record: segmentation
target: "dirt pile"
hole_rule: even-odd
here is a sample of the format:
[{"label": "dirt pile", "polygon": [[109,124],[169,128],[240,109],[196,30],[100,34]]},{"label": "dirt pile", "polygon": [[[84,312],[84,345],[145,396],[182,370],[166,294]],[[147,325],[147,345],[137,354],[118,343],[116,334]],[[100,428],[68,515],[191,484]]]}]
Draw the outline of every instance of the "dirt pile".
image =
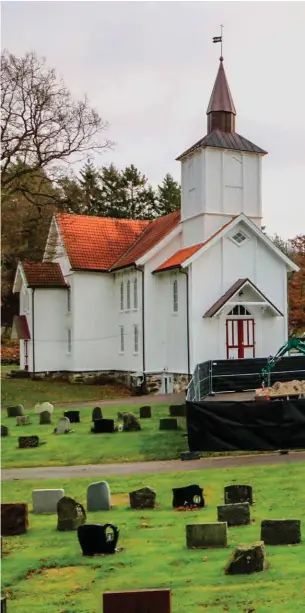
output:
[{"label": "dirt pile", "polygon": [[292,380],[294,381],[282,382],[276,382],[272,387],[268,387],[257,389],[255,394],[255,398],[261,398],[267,396],[271,397],[280,396],[288,396],[301,394],[305,394],[305,381]]}]

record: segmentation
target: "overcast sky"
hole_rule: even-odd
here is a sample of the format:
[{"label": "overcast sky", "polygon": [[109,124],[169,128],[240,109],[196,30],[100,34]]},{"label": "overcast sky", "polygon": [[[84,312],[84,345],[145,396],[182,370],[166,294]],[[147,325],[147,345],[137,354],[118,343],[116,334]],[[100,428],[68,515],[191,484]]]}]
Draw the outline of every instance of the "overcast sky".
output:
[{"label": "overcast sky", "polygon": [[270,234],[276,232],[286,238],[305,232],[305,123],[304,40],[305,2],[2,2],[2,45],[18,56],[32,49],[45,56],[50,66],[56,68],[76,97],[87,93],[91,103],[110,124],[108,136],[116,143],[115,150],[103,155],[99,163],[107,164],[113,161],[120,169],[132,163],[142,171],[153,185],[161,182],[167,171],[180,181],[180,163],[174,159],[187,148],[206,134],[206,110],[218,67],[220,45],[212,43],[212,37],[220,34],[219,24],[224,24],[224,64],[237,111],[236,131],[269,152],[263,159],[263,199],[264,221]]}]

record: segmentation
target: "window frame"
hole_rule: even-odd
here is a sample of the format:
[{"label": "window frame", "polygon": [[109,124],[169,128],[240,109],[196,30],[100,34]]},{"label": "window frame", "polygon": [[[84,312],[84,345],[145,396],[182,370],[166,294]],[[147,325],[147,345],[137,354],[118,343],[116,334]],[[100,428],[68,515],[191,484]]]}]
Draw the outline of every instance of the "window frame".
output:
[{"label": "window frame", "polygon": [[126,285],[126,311],[130,311],[131,309],[131,284],[130,279],[128,279]]},{"label": "window frame", "polygon": [[125,348],[124,327],[125,326],[121,325],[119,327],[120,332],[119,337],[120,341],[119,346],[119,354],[122,355],[125,353]]},{"label": "window frame", "polygon": [[69,356],[72,352],[72,332],[71,328],[68,328],[67,333],[68,338],[67,339],[67,353]]},{"label": "window frame", "polygon": [[172,281],[172,313],[176,316],[179,312],[179,297],[178,280],[176,276]]},{"label": "window frame", "polygon": [[133,351],[134,355],[138,355],[139,353],[139,326],[138,324],[134,324],[133,329],[134,329],[133,340]]},{"label": "window frame", "polygon": [[138,310],[138,279],[136,276],[133,282],[133,310]]},{"label": "window frame", "polygon": [[120,285],[120,312],[123,312],[124,310],[124,284],[123,280],[121,280]]},{"label": "window frame", "polygon": [[71,288],[72,287],[68,286],[67,291],[67,313],[71,313],[72,310],[71,305]]},{"label": "window frame", "polygon": [[[248,241],[249,240],[249,236],[248,235],[243,229],[237,228],[238,229],[233,229],[235,230],[230,236],[231,241],[237,246],[240,247],[244,246]],[[239,235],[239,234],[245,237],[241,242],[238,242],[235,237]]]}]

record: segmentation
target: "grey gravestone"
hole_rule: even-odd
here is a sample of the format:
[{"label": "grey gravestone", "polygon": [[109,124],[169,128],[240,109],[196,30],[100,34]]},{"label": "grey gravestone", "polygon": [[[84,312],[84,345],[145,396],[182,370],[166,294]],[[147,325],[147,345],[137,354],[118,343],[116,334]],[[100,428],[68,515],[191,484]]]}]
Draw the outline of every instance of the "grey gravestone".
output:
[{"label": "grey gravestone", "polygon": [[85,523],[86,519],[86,514],[84,509],[82,505],[78,503],[73,499],[69,497],[64,496],[57,504],[57,513],[58,517],[57,530],[62,531],[69,531],[76,530],[81,525]]},{"label": "grey gravestone", "polygon": [[103,417],[102,409],[99,407],[95,407],[92,412],[92,422],[93,422],[97,419],[102,419]]},{"label": "grey gravestone", "polygon": [[220,505],[217,507],[218,521],[221,522],[227,522],[228,526],[248,525],[250,522],[250,507],[249,503],[234,503],[236,504]]},{"label": "grey gravestone", "polygon": [[261,540],[267,545],[287,545],[299,543],[301,542],[301,521],[298,519],[289,519],[283,520],[278,519],[274,520],[263,520],[261,523]]},{"label": "grey gravestone", "polygon": [[69,433],[70,431],[70,421],[67,417],[63,417],[58,420],[57,426],[54,431],[56,434],[60,434]]},{"label": "grey gravestone", "polygon": [[16,424],[17,426],[21,426],[30,425],[31,421],[30,420],[30,416],[28,415],[24,415],[22,416],[17,416],[16,419]]},{"label": "grey gravestone", "polygon": [[183,451],[185,452],[180,452],[180,458],[182,461],[195,460],[201,459],[200,458],[200,452],[194,451]]},{"label": "grey gravestone", "polygon": [[140,417],[141,419],[146,418],[151,418],[151,407],[149,406],[142,406],[144,407],[140,407]]},{"label": "grey gravestone", "polygon": [[265,553],[264,542],[259,542],[251,545],[241,545],[235,548],[228,562],[225,567],[225,574],[247,574],[264,571],[265,567]]},{"label": "grey gravestone", "polygon": [[227,522],[216,522],[214,523],[207,523],[186,525],[186,542],[188,548],[192,548],[227,547]]},{"label": "grey gravestone", "polygon": [[251,506],[253,503],[253,499],[252,486],[246,485],[231,485],[224,488],[224,500],[225,504],[233,504],[237,503],[248,502]]},{"label": "grey gravestone", "polygon": [[32,492],[33,513],[38,514],[52,514],[57,512],[57,504],[61,498],[63,498],[65,493],[63,489],[37,489]]},{"label": "grey gravestone", "polygon": [[40,422],[39,420],[40,425],[48,425],[52,423],[51,420],[51,413],[48,411],[44,411],[39,414],[40,416]]},{"label": "grey gravestone", "polygon": [[110,490],[108,483],[105,481],[100,482],[96,482],[89,485],[87,489],[87,512],[93,511],[110,510],[111,507]]},{"label": "grey gravestone", "polygon": [[33,436],[20,436],[18,439],[19,448],[21,449],[28,448],[34,448],[39,446],[39,437],[35,435],[31,435]]},{"label": "grey gravestone", "polygon": [[160,427],[159,425],[160,430],[174,430],[178,429],[178,423],[176,418],[163,418],[161,419],[160,420]]},{"label": "grey gravestone", "polygon": [[155,508],[156,492],[147,486],[143,488],[139,489],[129,493],[130,503],[130,507],[133,509],[151,509]]},{"label": "grey gravestone", "polygon": [[182,405],[170,405],[169,409],[169,413],[171,417],[185,417],[186,415],[186,405],[184,404],[180,404]]},{"label": "grey gravestone", "polygon": [[9,431],[7,426],[1,425],[1,437],[5,437],[9,435]]},{"label": "grey gravestone", "polygon": [[128,432],[137,431],[141,430],[141,427],[139,422],[135,415],[131,412],[128,412],[123,415],[123,431]]},{"label": "grey gravestone", "polygon": [[37,403],[35,406],[35,413],[41,413],[45,411],[50,412],[48,413],[53,413],[54,409],[54,407],[51,403],[47,402],[42,402],[44,403]]},{"label": "grey gravestone", "polygon": [[18,405],[14,406],[11,406],[7,407],[7,415],[8,417],[12,417],[23,416],[24,414],[24,409],[23,405]]}]

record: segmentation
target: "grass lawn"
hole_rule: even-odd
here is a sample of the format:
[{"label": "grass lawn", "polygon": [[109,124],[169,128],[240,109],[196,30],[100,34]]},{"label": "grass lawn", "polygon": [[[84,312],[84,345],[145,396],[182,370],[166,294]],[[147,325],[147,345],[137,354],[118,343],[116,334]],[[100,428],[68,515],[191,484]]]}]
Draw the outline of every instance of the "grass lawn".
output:
[{"label": "grass lawn", "polygon": [[[235,545],[260,540],[260,520],[268,518],[304,518],[305,499],[304,480],[305,464],[287,464],[279,466],[230,469],[172,474],[138,476],[108,479],[111,488],[113,509],[108,512],[89,513],[87,520],[91,522],[116,524],[120,530],[119,546],[124,550],[116,555],[90,558],[82,556],[75,532],[60,533],[56,529],[56,515],[47,516],[33,515],[31,511],[31,491],[36,488],[63,487],[66,494],[73,497],[85,505],[88,479],[61,481],[25,481],[3,482],[2,501],[25,501],[29,503],[29,532],[19,537],[3,537],[2,588],[11,601],[8,608],[13,613],[102,613],[102,591],[111,590],[170,587],[172,591],[172,613],[224,613],[303,613],[305,600],[305,543],[293,546],[266,547],[269,568],[261,573],[237,576],[224,576],[223,568]],[[228,549],[187,550],[185,543],[185,524],[200,521],[216,521],[216,505],[223,503],[223,486],[237,482],[252,484],[256,503],[251,509],[252,525],[229,529]],[[171,509],[172,487],[186,485],[198,482],[204,489],[207,507],[197,512],[178,512]],[[158,508],[150,511],[133,511],[129,509],[128,492],[145,484],[156,488]]]},{"label": "grass lawn", "polygon": [[[179,452],[188,448],[185,433],[185,419],[179,419],[180,430],[174,431],[159,431],[159,419],[169,415],[168,405],[154,405],[152,409],[152,419],[141,419],[142,430],[138,432],[118,432],[110,434],[90,434],[92,411],[91,407],[80,407],[80,424],[70,424],[74,432],[66,435],[55,435],[53,431],[59,417],[63,415],[65,409],[55,408],[52,417],[53,425],[39,425],[39,415],[35,414],[33,410],[26,410],[26,414],[31,416],[31,424],[27,426],[16,426],[16,418],[2,418],[2,424],[9,427],[9,436],[1,439],[2,447],[2,468],[46,466],[75,465],[130,462],[173,459],[179,457]],[[40,440],[43,444],[37,448],[29,449],[18,449],[18,436],[32,434],[39,435]],[[102,408],[104,417],[116,419],[118,411],[133,411],[138,417],[139,413],[139,407],[114,405]]]}]

